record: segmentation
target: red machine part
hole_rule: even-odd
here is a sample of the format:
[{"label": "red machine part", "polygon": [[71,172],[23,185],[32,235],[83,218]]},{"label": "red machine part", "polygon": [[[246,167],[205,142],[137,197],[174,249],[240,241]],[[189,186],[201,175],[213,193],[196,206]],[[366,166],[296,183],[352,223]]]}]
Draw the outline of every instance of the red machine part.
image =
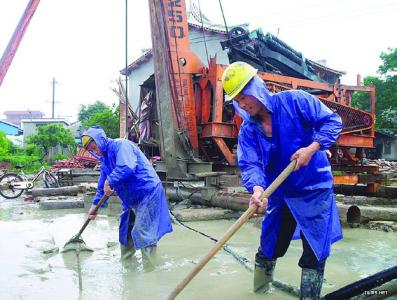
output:
[{"label": "red machine part", "polygon": [[[337,143],[338,146],[345,147],[365,147],[369,148],[373,147],[374,131],[374,114],[375,92],[374,87],[350,86],[340,85],[338,82],[335,86],[327,84],[307,80],[267,73],[260,73],[259,75],[267,84],[267,86],[271,92],[278,92],[289,89],[296,89],[315,90],[319,93],[318,98],[330,108],[341,116],[344,126],[342,133]],[[195,102],[198,109],[196,118],[200,131],[200,139],[212,139],[219,149],[227,161],[229,165],[235,165],[235,159],[231,149],[227,145],[227,140],[237,140],[238,131],[242,121],[237,115],[226,121],[224,119],[224,99],[221,78],[225,66],[217,65],[214,58],[212,58],[207,73],[203,75],[196,87]],[[372,111],[370,113],[356,109],[350,106],[351,95],[356,91],[365,92],[370,94]],[[348,164],[356,164],[358,160],[350,159]],[[335,93],[343,89],[343,93]]]}]

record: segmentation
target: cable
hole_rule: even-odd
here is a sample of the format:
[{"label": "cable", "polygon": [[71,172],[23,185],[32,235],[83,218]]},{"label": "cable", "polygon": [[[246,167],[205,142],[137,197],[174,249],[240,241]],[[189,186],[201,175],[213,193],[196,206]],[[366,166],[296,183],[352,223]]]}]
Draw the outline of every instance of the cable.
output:
[{"label": "cable", "polygon": [[126,125],[125,132],[125,139],[129,140],[128,139],[128,132],[129,134],[128,125],[128,75],[128,0],[125,0],[125,71],[126,69],[125,76],[125,127]]},{"label": "cable", "polygon": [[210,63],[208,52],[206,40],[204,29],[202,14],[201,10],[200,1],[201,0],[198,0],[199,11],[200,15],[202,30],[203,37],[204,41],[205,48],[207,59],[208,65],[209,67]]},{"label": "cable", "polygon": [[[225,251],[230,254],[240,263],[249,271],[252,272],[254,271],[253,263],[248,259],[240,255],[226,244],[221,248]],[[218,240],[211,236],[207,234],[193,228],[185,224],[176,218],[174,214],[170,211],[170,213],[172,216],[175,222],[176,223],[203,236],[215,242],[217,244]]]},{"label": "cable", "polygon": [[347,0],[337,0],[333,2],[329,1],[325,3],[324,2],[315,4],[314,5],[300,6],[292,9],[284,10],[282,9],[281,11],[277,12],[273,12],[273,10],[271,14],[264,14],[260,16],[265,17],[271,17],[279,15],[284,15],[289,13],[293,13],[295,14],[299,11],[303,10],[304,11],[311,8],[319,7],[323,7],[327,6],[335,4],[333,3],[343,2],[345,5],[346,1]]},{"label": "cable", "polygon": [[223,8],[222,5],[221,0],[219,0],[219,3],[222,15],[224,22],[226,33],[229,39],[230,39],[229,31],[227,25],[226,20],[224,14]]},{"label": "cable", "polygon": [[[204,41],[202,40],[197,40],[199,41],[190,42],[190,44],[197,44],[204,43]],[[215,39],[210,39],[206,40],[206,42],[217,41],[221,41],[221,39],[213,38]]]},{"label": "cable", "polygon": [[[325,15],[327,16],[317,16],[313,18],[287,22],[285,23],[281,23],[277,26],[281,27],[295,27],[301,25],[306,25],[316,23],[330,23],[328,22],[346,18],[350,18],[353,16],[359,16],[371,14],[372,15],[385,12],[390,12],[390,9],[383,9],[392,6],[396,6],[395,2],[390,4],[381,6],[373,7],[368,7],[360,10],[350,11],[346,11],[342,14],[335,16]],[[382,9],[375,11],[373,9]]]}]

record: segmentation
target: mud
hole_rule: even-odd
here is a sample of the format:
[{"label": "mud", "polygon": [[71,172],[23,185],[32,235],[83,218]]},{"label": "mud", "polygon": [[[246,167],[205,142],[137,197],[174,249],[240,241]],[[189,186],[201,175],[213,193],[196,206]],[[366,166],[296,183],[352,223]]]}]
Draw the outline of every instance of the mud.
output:
[{"label": "mud", "polygon": [[[83,289],[79,291],[79,280],[75,253],[44,252],[49,249],[61,248],[79,229],[86,219],[85,209],[55,210],[40,210],[37,204],[16,200],[0,199],[0,264],[2,268],[0,279],[1,299],[50,299],[56,295],[57,299],[164,299],[169,293],[188,273],[213,245],[213,241],[178,225],[174,225],[174,232],[163,238],[159,244],[157,265],[152,272],[146,272],[141,264],[142,258],[139,252],[134,256],[138,264],[127,266],[120,263],[120,250],[118,244],[118,222],[117,217],[107,215],[106,209],[100,211],[97,219],[89,225],[83,234],[84,242],[95,251],[80,253],[80,264]],[[352,282],[397,264],[397,234],[393,232],[374,231],[361,228],[344,228],[344,240],[334,245],[326,267],[323,295]],[[257,295],[251,292],[253,274],[249,271],[230,254],[222,250],[208,264],[185,289],[177,299],[296,299],[290,295],[275,289],[271,295]],[[301,252],[301,241],[293,241],[285,257],[280,259],[276,267],[275,278],[299,287],[300,277],[300,270],[297,265]],[[260,230],[251,224],[245,224],[230,241],[229,246],[240,255],[248,259],[251,264],[257,248]],[[233,224],[234,220],[218,220],[214,221],[188,222],[190,226],[218,239]]]}]

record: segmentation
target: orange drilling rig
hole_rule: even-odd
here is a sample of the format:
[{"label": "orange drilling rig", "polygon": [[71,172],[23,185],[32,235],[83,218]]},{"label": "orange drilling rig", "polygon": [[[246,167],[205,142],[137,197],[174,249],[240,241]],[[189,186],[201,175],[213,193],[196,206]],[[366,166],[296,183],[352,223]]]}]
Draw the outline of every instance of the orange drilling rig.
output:
[{"label": "orange drilling rig", "polygon": [[[235,153],[238,133],[242,120],[235,114],[232,106],[225,103],[221,80],[222,74],[226,66],[216,63],[216,57],[211,58],[207,67],[190,48],[185,0],[149,0],[151,21],[154,67],[154,80],[149,88],[154,95],[155,113],[159,126],[152,128],[161,160],[156,163],[157,171],[169,180],[192,180],[205,177],[214,177],[211,182],[226,174],[237,174]],[[376,166],[361,166],[360,162],[365,149],[373,148],[374,136],[374,123],[375,91],[373,87],[349,86],[340,83],[339,74],[331,69],[309,60],[280,40],[270,34],[265,35],[260,31],[249,33],[238,27],[230,30],[222,44],[223,49],[227,49],[230,62],[243,60],[253,65],[261,71],[260,75],[266,83],[270,91],[276,92],[288,89],[302,89],[316,96],[330,108],[338,113],[342,118],[344,127],[341,136],[332,150],[333,170],[343,171],[345,174],[335,175],[335,184],[348,184],[367,183],[370,191],[375,191],[379,177],[367,176],[379,172]],[[355,109],[351,104],[352,96],[356,92],[367,93],[371,104],[371,112]],[[359,175],[367,172],[366,176]]]}]

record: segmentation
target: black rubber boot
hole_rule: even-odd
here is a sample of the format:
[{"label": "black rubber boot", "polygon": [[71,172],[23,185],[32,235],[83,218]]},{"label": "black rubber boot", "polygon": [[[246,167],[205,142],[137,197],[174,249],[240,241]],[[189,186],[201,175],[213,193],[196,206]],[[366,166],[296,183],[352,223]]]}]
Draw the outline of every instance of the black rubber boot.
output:
[{"label": "black rubber boot", "polygon": [[300,300],[316,300],[320,299],[322,285],[323,281],[324,273],[324,268],[314,269],[302,268],[301,284],[300,291]]},{"label": "black rubber boot", "polygon": [[157,246],[156,245],[152,245],[141,249],[143,267],[146,272],[149,272],[154,270],[157,263],[157,258],[156,254],[157,250]]},{"label": "black rubber boot", "polygon": [[253,288],[254,292],[259,293],[267,293],[270,289],[270,285],[273,280],[273,275],[276,263],[276,259],[272,260],[267,259],[262,253],[258,252],[255,257],[255,264],[254,277]]},{"label": "black rubber boot", "polygon": [[136,250],[130,241],[129,240],[128,246],[124,246],[121,244],[120,243],[121,260],[126,260],[131,258],[131,257],[135,255]]}]

